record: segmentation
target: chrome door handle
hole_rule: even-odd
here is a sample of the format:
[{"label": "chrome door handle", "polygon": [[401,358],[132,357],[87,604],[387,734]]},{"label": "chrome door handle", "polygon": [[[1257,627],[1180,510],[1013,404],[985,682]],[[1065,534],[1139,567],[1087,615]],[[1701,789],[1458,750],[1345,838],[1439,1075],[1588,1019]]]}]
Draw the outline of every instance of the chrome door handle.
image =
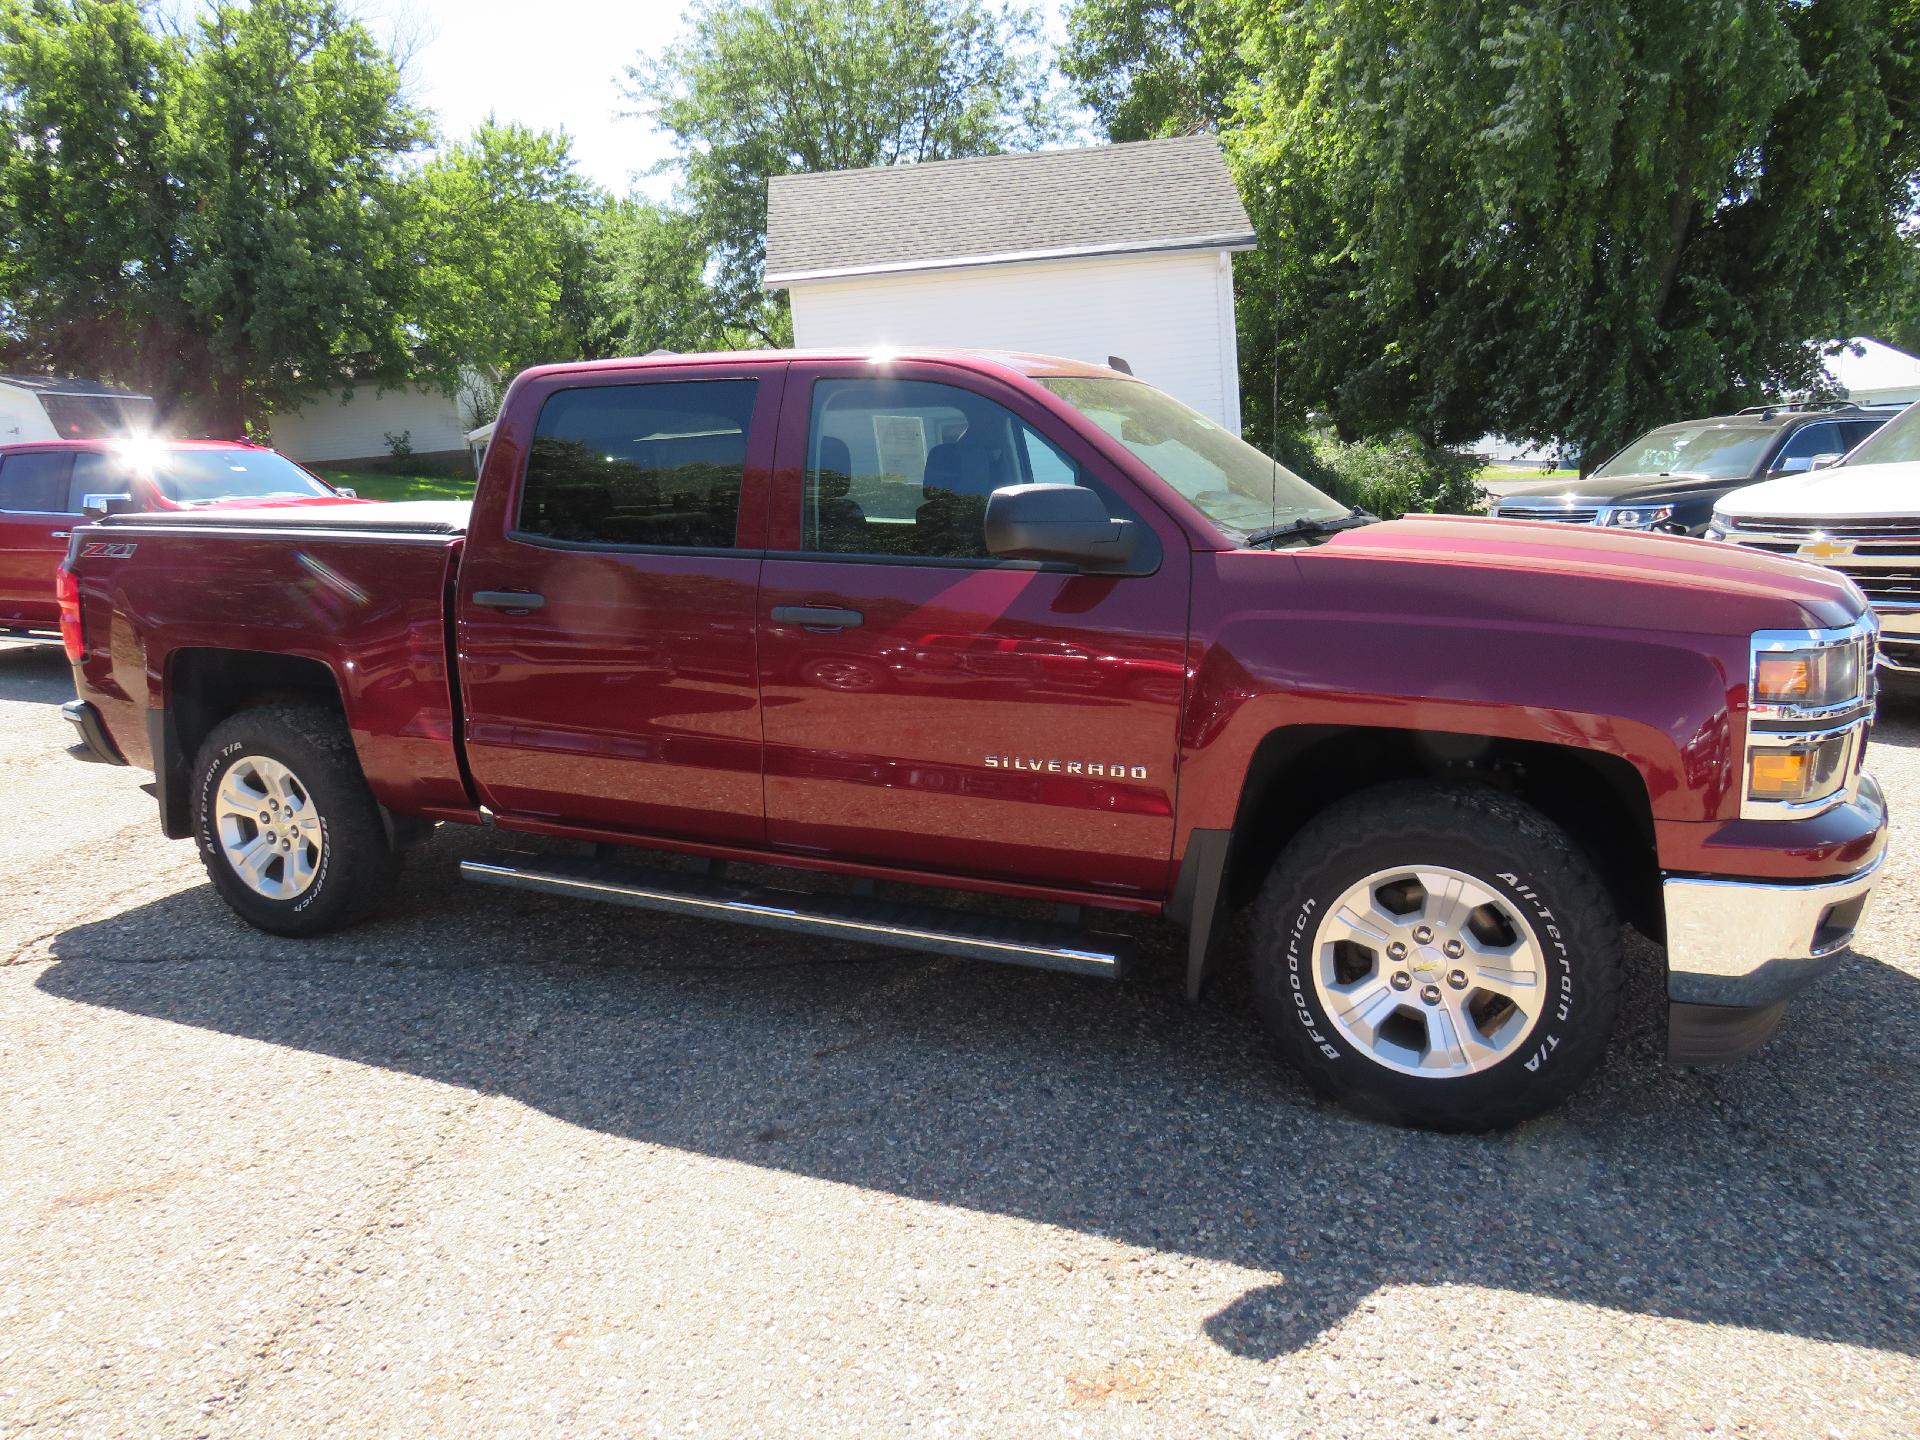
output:
[{"label": "chrome door handle", "polygon": [[54,531],[50,533],[50,538],[58,540],[66,540],[71,538],[72,531]]},{"label": "chrome door handle", "polygon": [[535,610],[543,608],[545,603],[544,596],[534,593],[503,591],[476,591],[472,598],[475,604],[484,607],[509,610]]},{"label": "chrome door handle", "polygon": [[829,607],[805,606],[775,606],[770,613],[775,624],[797,625],[809,630],[822,631],[842,630],[860,627],[864,621],[863,613],[855,610]]}]

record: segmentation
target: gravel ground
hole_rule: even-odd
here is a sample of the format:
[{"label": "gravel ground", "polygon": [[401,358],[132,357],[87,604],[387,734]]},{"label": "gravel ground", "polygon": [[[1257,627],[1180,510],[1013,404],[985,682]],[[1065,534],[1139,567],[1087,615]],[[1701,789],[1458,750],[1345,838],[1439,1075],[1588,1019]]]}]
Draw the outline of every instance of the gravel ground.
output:
[{"label": "gravel ground", "polygon": [[[1916,845],[1903,833],[1856,957],[1805,1000],[1762,1054],[1729,1071],[1680,1073],[1661,1065],[1655,952],[1636,940],[1629,1015],[1603,1074],[1570,1108],[1509,1135],[1463,1140],[1380,1129],[1317,1101],[1272,1057],[1237,985],[1196,1008],[1182,1003],[1171,949],[1125,986],[835,945],[461,886],[456,861],[501,846],[481,833],[443,833],[417,859],[391,913],[351,934],[297,945],[251,932],[213,898],[188,843],[161,840],[139,773],[72,762],[56,705],[72,693],[57,650],[0,651],[0,1203],[0,1434],[41,1436],[786,1434],[1913,1435],[1920,1410],[1920,945]],[[1889,713],[1873,760],[1906,831],[1920,785],[1920,712]]]}]

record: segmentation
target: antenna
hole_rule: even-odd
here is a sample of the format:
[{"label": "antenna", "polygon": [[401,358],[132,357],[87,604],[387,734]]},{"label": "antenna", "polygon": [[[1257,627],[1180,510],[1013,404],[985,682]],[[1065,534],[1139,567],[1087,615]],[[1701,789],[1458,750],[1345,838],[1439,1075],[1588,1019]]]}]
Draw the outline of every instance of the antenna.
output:
[{"label": "antenna", "polygon": [[1279,435],[1278,410],[1278,346],[1280,330],[1279,317],[1279,293],[1276,285],[1273,306],[1273,342],[1270,354],[1272,381],[1270,408],[1270,528],[1277,524],[1277,482],[1278,464],[1277,455]]}]

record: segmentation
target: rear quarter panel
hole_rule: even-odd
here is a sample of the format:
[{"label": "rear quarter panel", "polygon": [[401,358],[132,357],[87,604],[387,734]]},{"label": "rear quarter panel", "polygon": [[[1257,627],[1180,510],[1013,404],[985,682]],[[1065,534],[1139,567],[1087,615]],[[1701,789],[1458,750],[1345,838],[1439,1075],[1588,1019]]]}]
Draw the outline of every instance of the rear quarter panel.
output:
[{"label": "rear quarter panel", "polygon": [[88,653],[78,673],[83,695],[100,709],[111,736],[132,763],[153,768],[147,713],[167,705],[177,657],[194,647],[274,654],[320,661],[335,677],[363,768],[378,800],[400,813],[470,805],[458,768],[445,628],[446,598],[460,545],[448,537],[222,534],[118,525],[83,528],[76,534],[73,567],[79,582]]}]

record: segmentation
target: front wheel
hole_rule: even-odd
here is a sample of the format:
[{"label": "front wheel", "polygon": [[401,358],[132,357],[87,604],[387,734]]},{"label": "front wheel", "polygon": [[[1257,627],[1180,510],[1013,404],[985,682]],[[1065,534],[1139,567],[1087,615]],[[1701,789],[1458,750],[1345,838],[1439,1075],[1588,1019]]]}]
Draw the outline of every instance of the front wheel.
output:
[{"label": "front wheel", "polygon": [[1619,1005],[1619,924],[1609,892],[1566,833],[1524,803],[1497,791],[1469,786],[1406,783],[1367,792],[1332,807],[1302,829],[1279,858],[1258,899],[1252,968],[1257,999],[1267,1025],[1315,1088],[1372,1117],[1440,1130],[1477,1131],[1512,1125],[1554,1107],[1577,1089],[1603,1058]]},{"label": "front wheel", "polygon": [[195,833],[209,876],[229,906],[246,921],[272,934],[301,937],[326,933],[365,918],[390,891],[400,863],[356,758],[350,734],[334,711],[310,704],[273,704],[242,711],[219,723],[201,747],[196,765],[192,807]]}]

